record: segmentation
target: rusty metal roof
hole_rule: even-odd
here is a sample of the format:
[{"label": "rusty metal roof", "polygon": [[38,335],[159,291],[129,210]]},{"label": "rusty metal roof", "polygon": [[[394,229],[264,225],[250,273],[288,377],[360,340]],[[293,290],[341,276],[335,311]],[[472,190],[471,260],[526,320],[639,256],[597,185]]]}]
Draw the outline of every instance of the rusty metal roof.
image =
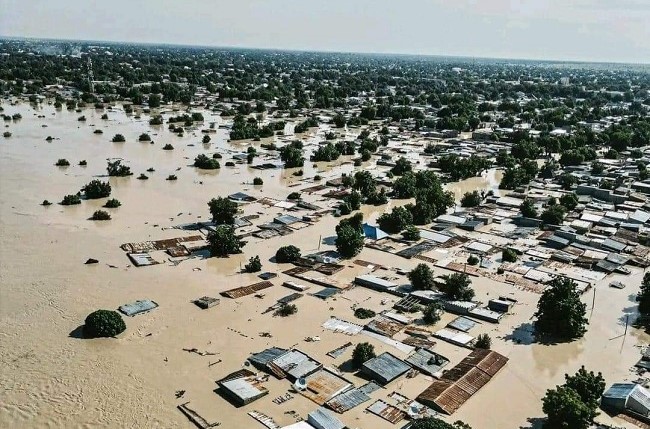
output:
[{"label": "rusty metal roof", "polygon": [[401,331],[405,326],[405,325],[399,322],[381,315],[379,315],[365,326],[365,329],[388,337],[392,337]]},{"label": "rusty metal roof", "polygon": [[228,297],[234,299],[253,294],[259,291],[273,286],[273,283],[266,281],[261,282],[257,283],[247,286],[236,288],[219,293],[223,296]]},{"label": "rusty metal roof", "polygon": [[423,403],[434,407],[448,414],[452,414],[465,402],[481,388],[507,363],[508,359],[495,351],[476,349],[451,370],[444,373],[441,379],[434,382],[418,396],[417,400]]},{"label": "rusty metal roof", "polygon": [[398,408],[387,403],[381,400],[378,400],[368,407],[367,410],[376,415],[381,417],[386,420],[394,424],[396,424],[402,420],[406,417],[406,413]]},{"label": "rusty metal roof", "polygon": [[323,369],[305,377],[306,385],[306,389],[300,392],[302,395],[310,399],[319,405],[321,405],[340,394],[353,388],[355,386],[347,380],[325,369]]}]

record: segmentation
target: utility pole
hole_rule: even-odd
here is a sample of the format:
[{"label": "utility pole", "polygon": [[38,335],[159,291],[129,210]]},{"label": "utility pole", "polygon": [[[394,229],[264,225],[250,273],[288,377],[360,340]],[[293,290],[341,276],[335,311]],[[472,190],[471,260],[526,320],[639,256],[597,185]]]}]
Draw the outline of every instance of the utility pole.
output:
[{"label": "utility pole", "polygon": [[594,287],[593,295],[592,306],[590,314],[590,316],[589,320],[590,320],[594,310],[596,297],[596,287]]}]

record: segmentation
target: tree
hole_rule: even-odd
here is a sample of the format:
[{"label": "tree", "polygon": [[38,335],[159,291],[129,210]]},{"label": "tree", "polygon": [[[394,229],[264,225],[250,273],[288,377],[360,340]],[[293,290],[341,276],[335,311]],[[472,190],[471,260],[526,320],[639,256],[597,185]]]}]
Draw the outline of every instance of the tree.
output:
[{"label": "tree", "polygon": [[437,301],[427,305],[423,310],[423,320],[426,324],[431,325],[435,324],[440,320],[442,312],[443,312],[443,308],[439,301]]},{"label": "tree", "polygon": [[395,207],[391,213],[385,213],[380,216],[377,221],[381,229],[388,233],[395,234],[400,232],[413,224],[413,217],[410,211],[404,207]]},{"label": "tree", "polygon": [[55,162],[55,166],[64,167],[70,166],[70,162],[66,159],[58,159],[56,163]]},{"label": "tree", "polygon": [[605,167],[602,163],[597,161],[593,161],[591,165],[591,173],[594,175],[601,175],[605,172]]},{"label": "tree", "polygon": [[435,288],[434,276],[433,272],[429,266],[424,263],[420,263],[412,270],[408,273],[408,277],[411,282],[411,284],[415,290],[430,290]]},{"label": "tree", "polygon": [[367,361],[376,357],[376,354],[373,345],[367,342],[363,342],[356,345],[353,351],[352,360],[354,367],[358,369]]},{"label": "tree", "polygon": [[253,180],[253,185],[263,185],[263,179],[258,177],[255,177]]},{"label": "tree", "polygon": [[587,429],[591,425],[592,417],[592,413],[589,406],[582,401],[580,396],[576,391],[571,388],[563,386],[559,386],[555,389],[548,390],[543,400],[543,410],[547,417],[545,428]]},{"label": "tree", "polygon": [[301,257],[301,252],[299,248],[292,245],[283,246],[278,249],[275,256],[275,261],[278,263],[289,263],[293,262]]},{"label": "tree", "polygon": [[505,262],[516,262],[517,258],[517,254],[513,249],[507,248],[502,251],[502,261]]},{"label": "tree", "polygon": [[91,217],[91,220],[98,221],[110,220],[111,219],[111,215],[107,212],[103,210],[96,210]]},{"label": "tree", "polygon": [[285,146],[280,149],[280,156],[281,160],[285,163],[285,168],[302,167],[304,164],[304,159],[302,151],[302,143],[298,142],[294,142]]},{"label": "tree", "polygon": [[121,160],[116,160],[114,161],[108,161],[107,166],[107,172],[109,176],[123,177],[131,175],[130,167],[126,166],[122,164]]},{"label": "tree", "polygon": [[337,227],[337,236],[335,243],[338,252],[345,258],[350,258],[360,253],[364,244],[364,235],[363,231],[347,224],[339,227]]},{"label": "tree", "polygon": [[70,205],[76,205],[81,204],[81,199],[79,195],[80,194],[71,194],[64,196],[64,197],[61,202],[61,205],[67,206]]},{"label": "tree", "polygon": [[526,198],[524,200],[520,206],[520,209],[522,216],[530,218],[536,218],[538,214],[534,203],[531,199]]},{"label": "tree", "polygon": [[555,204],[549,207],[541,214],[540,218],[545,224],[556,225],[561,225],[563,221],[565,214],[565,210],[563,206]]},{"label": "tree", "polygon": [[92,180],[80,190],[85,193],[86,198],[91,199],[95,199],[102,198],[110,196],[111,190],[111,185],[107,182],[103,182],[99,180]]},{"label": "tree", "polygon": [[245,265],[245,271],[249,273],[259,272],[262,268],[262,264],[260,259],[258,255],[249,259],[249,263]]},{"label": "tree", "polygon": [[141,142],[147,142],[151,141],[151,139],[150,135],[146,133],[143,133],[139,136],[138,140]]},{"label": "tree", "polygon": [[475,348],[489,350],[491,347],[491,339],[489,335],[487,334],[480,334],[477,338],[475,344]]},{"label": "tree", "polygon": [[419,228],[418,228],[413,225],[410,225],[405,228],[403,234],[402,232],[402,236],[405,240],[412,241],[416,241],[420,240],[421,237]]},{"label": "tree", "polygon": [[121,134],[115,134],[113,138],[112,137],[112,142],[116,143],[119,142],[124,142],[126,141],[125,137]]},{"label": "tree", "polygon": [[104,206],[106,208],[117,208],[121,206],[121,202],[118,200],[114,198],[107,200]]},{"label": "tree", "polygon": [[471,192],[466,192],[461,199],[461,206],[464,207],[475,207],[479,206],[482,200],[481,194],[476,190]]},{"label": "tree", "polygon": [[464,273],[453,273],[453,274],[444,276],[445,283],[438,288],[450,299],[462,301],[471,301],[475,295],[474,291],[471,287],[471,281],[469,276]]},{"label": "tree", "polygon": [[345,127],[346,121],[345,117],[343,116],[344,115],[338,114],[333,118],[333,123],[335,124],[336,128],[341,128]]},{"label": "tree", "polygon": [[391,171],[394,175],[399,176],[411,171],[412,169],[411,163],[406,158],[402,157],[400,157],[396,162],[395,166],[391,169]]},{"label": "tree", "polygon": [[570,388],[577,392],[583,402],[591,408],[593,413],[591,419],[595,418],[597,414],[596,411],[599,405],[600,399],[605,389],[606,384],[601,372],[597,374],[592,371],[587,371],[584,366],[582,366],[575,375],[571,376],[565,373],[565,386]]},{"label": "tree", "polygon": [[212,256],[226,257],[231,254],[241,253],[241,248],[247,243],[236,236],[234,228],[229,225],[220,225],[214,231],[209,233],[207,239],[209,244],[209,248]]},{"label": "tree", "polygon": [[211,139],[211,137],[207,134],[202,137],[202,142],[203,144],[207,144],[210,143]]},{"label": "tree", "polygon": [[210,213],[211,213],[213,222],[219,225],[225,224],[229,225],[233,225],[238,211],[238,207],[236,203],[227,198],[219,197],[211,199],[208,203]]},{"label": "tree", "polygon": [[577,284],[571,279],[558,277],[551,281],[548,288],[544,291],[538,302],[537,311],[534,315],[537,319],[534,323],[535,330],[538,335],[542,337],[546,336],[563,340],[570,340],[581,338],[586,331],[586,326],[588,322],[585,316],[586,312],[586,304],[582,303],[577,288]]},{"label": "tree", "polygon": [[559,202],[561,206],[565,207],[567,211],[572,211],[577,207],[578,203],[578,198],[575,193],[567,193],[569,194],[564,194],[559,198]]},{"label": "tree", "polygon": [[215,169],[220,169],[220,164],[217,159],[211,158],[204,154],[199,154],[194,160],[194,167],[201,169],[206,169],[210,170]]},{"label": "tree", "polygon": [[150,94],[148,98],[148,104],[150,108],[156,108],[160,107],[161,102],[161,98],[160,95],[156,94]]},{"label": "tree", "polygon": [[452,193],[444,190],[437,179],[429,186],[423,185],[418,192],[416,196],[416,204],[409,206],[411,212],[413,216],[413,224],[422,225],[429,223],[434,219],[439,216],[446,213],[447,209],[455,204],[454,198]]},{"label": "tree", "polygon": [[110,310],[96,310],[87,316],[83,328],[83,335],[90,338],[103,337],[113,337],[123,332],[127,328],[121,316],[118,312]]},{"label": "tree", "polygon": [[560,176],[559,181],[559,182],[563,189],[568,190],[570,190],[577,182],[577,178],[573,175],[569,173],[565,173]]},{"label": "tree", "polygon": [[637,301],[639,302],[638,309],[640,314],[643,319],[647,319],[650,314],[650,273],[645,273],[641,284],[639,293],[637,295]]}]

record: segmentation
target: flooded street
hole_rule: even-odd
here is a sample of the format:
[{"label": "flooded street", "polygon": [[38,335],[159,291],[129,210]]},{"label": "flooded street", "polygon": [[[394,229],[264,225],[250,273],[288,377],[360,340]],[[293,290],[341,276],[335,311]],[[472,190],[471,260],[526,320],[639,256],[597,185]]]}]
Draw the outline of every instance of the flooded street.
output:
[{"label": "flooded street", "polygon": [[[169,238],[185,234],[171,226],[209,219],[208,200],[240,191],[282,200],[291,192],[315,185],[313,175],[320,174],[324,181],[355,170],[348,155],[332,163],[305,163],[303,177],[293,176],[294,169],[256,170],[243,163],[227,168],[224,163],[252,144],[261,154],[256,163],[271,159],[256,141],[227,143],[223,118],[206,112],[203,129],[211,122],[218,124],[209,146],[201,143],[202,133],[197,129],[178,137],[164,126],[149,126],[149,114],[136,119],[117,108],[111,111],[85,109],[82,113],[4,103],[5,114],[22,113],[23,119],[6,123],[13,136],[0,140],[0,361],[0,426],[10,428],[193,427],[175,406],[187,401],[210,421],[220,421],[223,428],[262,427],[245,414],[260,409],[284,426],[294,422],[288,410],[304,415],[314,410],[314,403],[300,396],[281,406],[271,400],[290,386],[286,380],[269,380],[270,395],[238,410],[214,393],[215,381],[243,367],[249,354],[270,346],[292,347],[322,358],[324,366],[338,366],[351,357],[351,349],[336,361],[325,354],[347,341],[371,341],[381,351],[394,351],[384,344],[364,336],[352,339],[320,327],[331,315],[355,322],[351,306],[358,304],[378,310],[389,309],[398,298],[356,287],[327,302],[308,295],[300,298],[296,317],[281,318],[261,313],[291,291],[278,285],[290,278],[280,272],[292,266],[269,262],[281,245],[294,244],[306,253],[335,248],[325,240],[332,237],[339,219],[328,215],[314,225],[287,236],[264,240],[248,236],[243,254],[228,258],[188,259],[176,265],[164,259],[160,265],[135,268],[119,246],[124,243]],[[478,301],[505,295],[518,301],[512,313],[499,324],[480,324],[477,330],[493,337],[493,349],[511,359],[503,370],[448,421],[464,420],[476,429],[538,427],[535,419],[542,418],[541,397],[584,363],[588,370],[602,371],[608,384],[637,379],[630,368],[640,357],[639,350],[650,338],[645,333],[630,327],[625,337],[625,315],[637,316],[633,294],[644,274],[638,269],[630,276],[609,277],[596,285],[595,308],[591,309],[593,292],[584,295],[591,323],[584,339],[570,344],[546,345],[531,342],[532,318],[539,295],[485,278],[472,278]],[[160,305],[155,311],[125,320],[128,329],[116,339],[80,339],[77,331],[87,315],[98,308],[112,309],[138,299],[152,299]],[[266,271],[281,273],[262,298],[221,299],[219,306],[203,312],[191,300],[260,281],[254,274],[239,274],[239,267],[258,254]],[[56,203],[95,178],[110,181],[113,197],[123,202],[107,223],[87,220],[107,199],[83,201],[81,205],[65,207]],[[483,175],[446,186],[458,200],[465,192],[497,190],[503,172],[492,169]],[[421,262],[366,248],[359,257],[377,264],[409,270]],[[397,427],[357,407],[343,416],[349,427],[384,429]],[[421,374],[402,385],[402,381],[388,387],[414,398],[430,384],[432,378]],[[190,165],[198,154],[222,153],[220,171],[199,171]],[[106,177],[106,159],[122,158],[135,174],[129,178]],[[336,280],[344,285],[368,270],[348,260]],[[435,349],[457,363],[468,350],[440,341]],[[244,210],[270,220],[284,210],[254,203]],[[304,142],[312,151],[328,127],[324,125]],[[386,207],[363,206],[364,219],[375,219]],[[328,208],[335,202],[305,193],[305,200]],[[182,348],[195,348],[217,353],[208,357],[189,353]],[[622,280],[628,287],[622,290],[607,287],[611,280]],[[153,143],[136,141],[142,132],[150,133]],[[344,375],[360,386],[364,380],[349,372]],[[127,137],[124,143],[110,142],[117,132]],[[70,160],[70,167],[55,167],[60,157]],[[305,342],[304,336],[320,336],[320,342]],[[254,177],[263,178],[264,186],[252,186]],[[83,265],[89,257],[99,260],[99,265]],[[55,203],[47,208],[39,205],[46,199]],[[181,400],[174,396],[179,390],[187,391]],[[164,144],[173,144],[175,150],[163,151]],[[170,173],[179,177],[176,181],[165,180]],[[149,180],[136,179],[143,172]],[[449,272],[435,268],[436,275]],[[453,319],[445,314],[444,324]],[[87,122],[76,121],[83,114]],[[271,338],[259,334],[271,331]],[[76,165],[86,159],[87,166]]]}]

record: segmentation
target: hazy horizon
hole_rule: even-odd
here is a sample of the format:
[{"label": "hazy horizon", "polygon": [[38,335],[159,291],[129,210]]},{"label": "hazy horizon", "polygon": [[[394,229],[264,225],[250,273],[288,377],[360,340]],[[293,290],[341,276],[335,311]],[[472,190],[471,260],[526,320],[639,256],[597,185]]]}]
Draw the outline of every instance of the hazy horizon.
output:
[{"label": "hazy horizon", "polygon": [[568,4],[560,0],[493,0],[487,1],[461,0],[448,5],[442,0],[432,0],[424,4],[408,0],[398,5],[384,0],[358,0],[354,2],[339,0],[302,2],[297,0],[240,0],[236,4],[194,0],[172,3],[149,0],[134,2],[117,0],[104,4],[89,4],[81,0],[61,0],[57,2],[0,0],[0,31],[3,37],[122,43],[297,51],[436,56],[496,59],[646,64],[650,63],[650,32],[645,28],[650,19],[650,2],[643,0],[576,0]]}]

